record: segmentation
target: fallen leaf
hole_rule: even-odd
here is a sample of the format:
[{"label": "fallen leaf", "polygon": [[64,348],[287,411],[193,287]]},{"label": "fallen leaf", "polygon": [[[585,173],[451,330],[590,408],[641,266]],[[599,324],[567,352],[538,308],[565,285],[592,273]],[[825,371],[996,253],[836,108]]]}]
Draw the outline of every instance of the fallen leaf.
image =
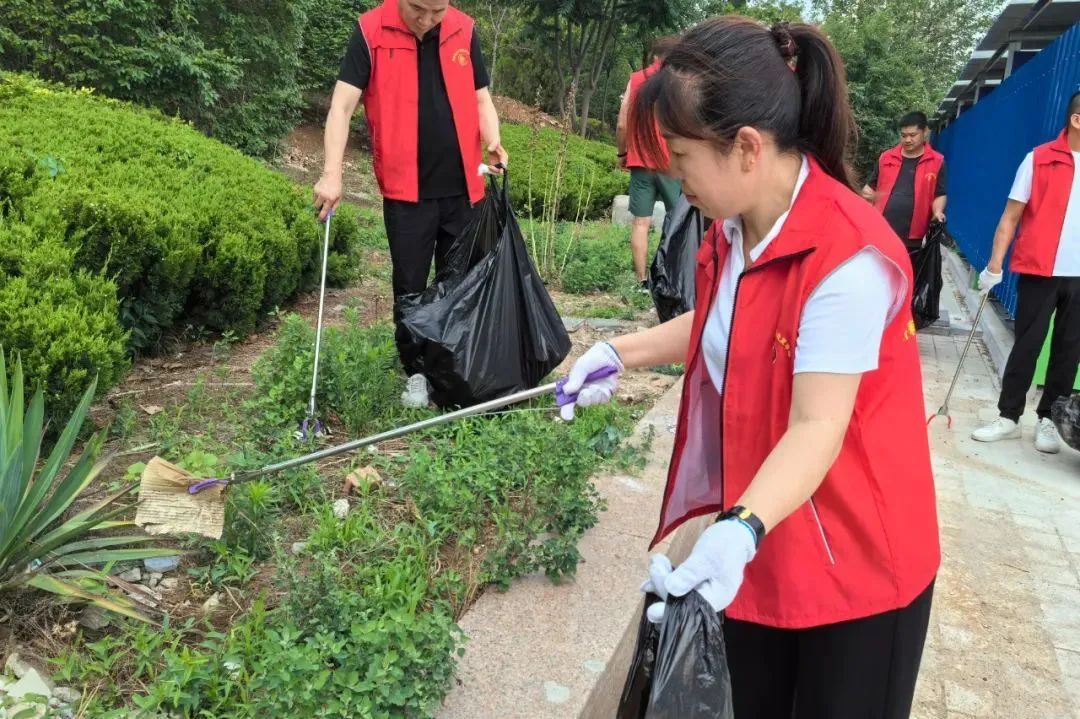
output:
[{"label": "fallen leaf", "polygon": [[164,411],[163,407],[155,405],[140,405],[140,407],[146,414],[150,416],[154,416]]},{"label": "fallen leaf", "polygon": [[344,489],[345,494],[350,494],[355,490],[365,485],[382,485],[383,479],[376,469],[370,466],[366,466],[358,469],[352,472],[345,478]]}]

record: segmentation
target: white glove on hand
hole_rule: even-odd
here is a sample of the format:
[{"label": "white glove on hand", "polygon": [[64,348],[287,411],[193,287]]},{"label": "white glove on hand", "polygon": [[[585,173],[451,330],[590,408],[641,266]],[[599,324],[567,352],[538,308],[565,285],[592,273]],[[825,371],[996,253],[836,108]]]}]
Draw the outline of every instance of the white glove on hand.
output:
[{"label": "white glove on hand", "polygon": [[993,273],[987,267],[979,274],[977,289],[980,293],[985,294],[989,293],[992,289],[1002,282],[1003,278],[1003,273]]},{"label": "white glove on hand", "polygon": [[[681,597],[696,589],[717,613],[727,608],[734,599],[743,580],[745,567],[756,555],[756,542],[752,529],[736,519],[727,519],[713,525],[703,532],[686,561],[664,578],[664,587],[669,596]],[[665,607],[664,602],[657,602],[648,608],[647,617],[656,624],[662,621]]]},{"label": "white glove on hand", "polygon": [[[575,405],[583,407],[610,402],[618,386],[618,379],[625,368],[616,350],[608,342],[601,342],[593,346],[575,362],[568,376],[563,389],[566,394],[577,394],[576,402],[561,407],[561,416],[564,421],[571,421],[574,417]],[[594,372],[613,366],[617,372],[601,379],[586,383],[586,378]]]}]

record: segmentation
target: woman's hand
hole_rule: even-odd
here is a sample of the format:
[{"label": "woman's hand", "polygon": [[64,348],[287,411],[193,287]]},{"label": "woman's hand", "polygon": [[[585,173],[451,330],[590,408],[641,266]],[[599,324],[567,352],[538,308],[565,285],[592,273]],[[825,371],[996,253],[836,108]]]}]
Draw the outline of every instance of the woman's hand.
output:
[{"label": "woman's hand", "polygon": [[[565,405],[561,409],[561,416],[566,421],[571,421],[574,417],[575,405],[583,407],[610,402],[618,385],[619,377],[625,369],[618,352],[608,342],[601,342],[592,347],[574,363],[563,389],[566,394],[577,395],[575,402]],[[610,368],[615,369],[614,373],[600,379],[588,381],[588,376],[596,372]]]},{"label": "woman's hand", "polygon": [[[727,608],[734,599],[742,583],[745,567],[756,555],[756,540],[753,530],[736,519],[725,519],[713,525],[703,532],[686,561],[669,574],[662,571],[663,563],[654,558],[650,571],[650,580],[645,584],[661,597],[669,596],[681,597],[695,590],[718,612]],[[657,602],[648,608],[647,613],[649,620],[657,624],[663,620],[665,602]],[[657,591],[657,584],[662,581],[664,591]]]}]

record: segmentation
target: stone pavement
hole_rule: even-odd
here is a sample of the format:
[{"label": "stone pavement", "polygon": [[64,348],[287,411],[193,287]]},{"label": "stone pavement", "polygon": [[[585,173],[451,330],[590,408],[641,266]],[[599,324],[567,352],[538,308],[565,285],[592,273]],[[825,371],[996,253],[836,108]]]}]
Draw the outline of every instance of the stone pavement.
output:
[{"label": "stone pavement", "polygon": [[[968,356],[951,404],[954,423],[951,431],[941,418],[930,426],[944,555],[936,590],[931,629],[913,715],[917,719],[959,719],[973,717],[1007,717],[1011,719],[1080,719],[1080,454],[1067,448],[1058,456],[1041,455],[1033,447],[1034,401],[1024,423],[1024,438],[987,446],[969,439],[972,429],[994,418],[999,382],[983,345],[977,340]],[[928,415],[941,405],[967,337],[920,334]]]}]

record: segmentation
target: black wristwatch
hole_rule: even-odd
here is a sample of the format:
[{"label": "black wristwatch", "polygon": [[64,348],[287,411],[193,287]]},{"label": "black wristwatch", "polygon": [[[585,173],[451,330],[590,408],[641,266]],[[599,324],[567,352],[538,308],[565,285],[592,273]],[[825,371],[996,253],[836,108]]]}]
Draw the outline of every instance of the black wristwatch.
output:
[{"label": "black wristwatch", "polygon": [[766,534],[766,530],[762,521],[748,509],[742,506],[735,506],[720,514],[715,521],[719,522],[729,519],[734,519],[745,525],[753,534],[755,538],[755,547],[759,547]]}]

